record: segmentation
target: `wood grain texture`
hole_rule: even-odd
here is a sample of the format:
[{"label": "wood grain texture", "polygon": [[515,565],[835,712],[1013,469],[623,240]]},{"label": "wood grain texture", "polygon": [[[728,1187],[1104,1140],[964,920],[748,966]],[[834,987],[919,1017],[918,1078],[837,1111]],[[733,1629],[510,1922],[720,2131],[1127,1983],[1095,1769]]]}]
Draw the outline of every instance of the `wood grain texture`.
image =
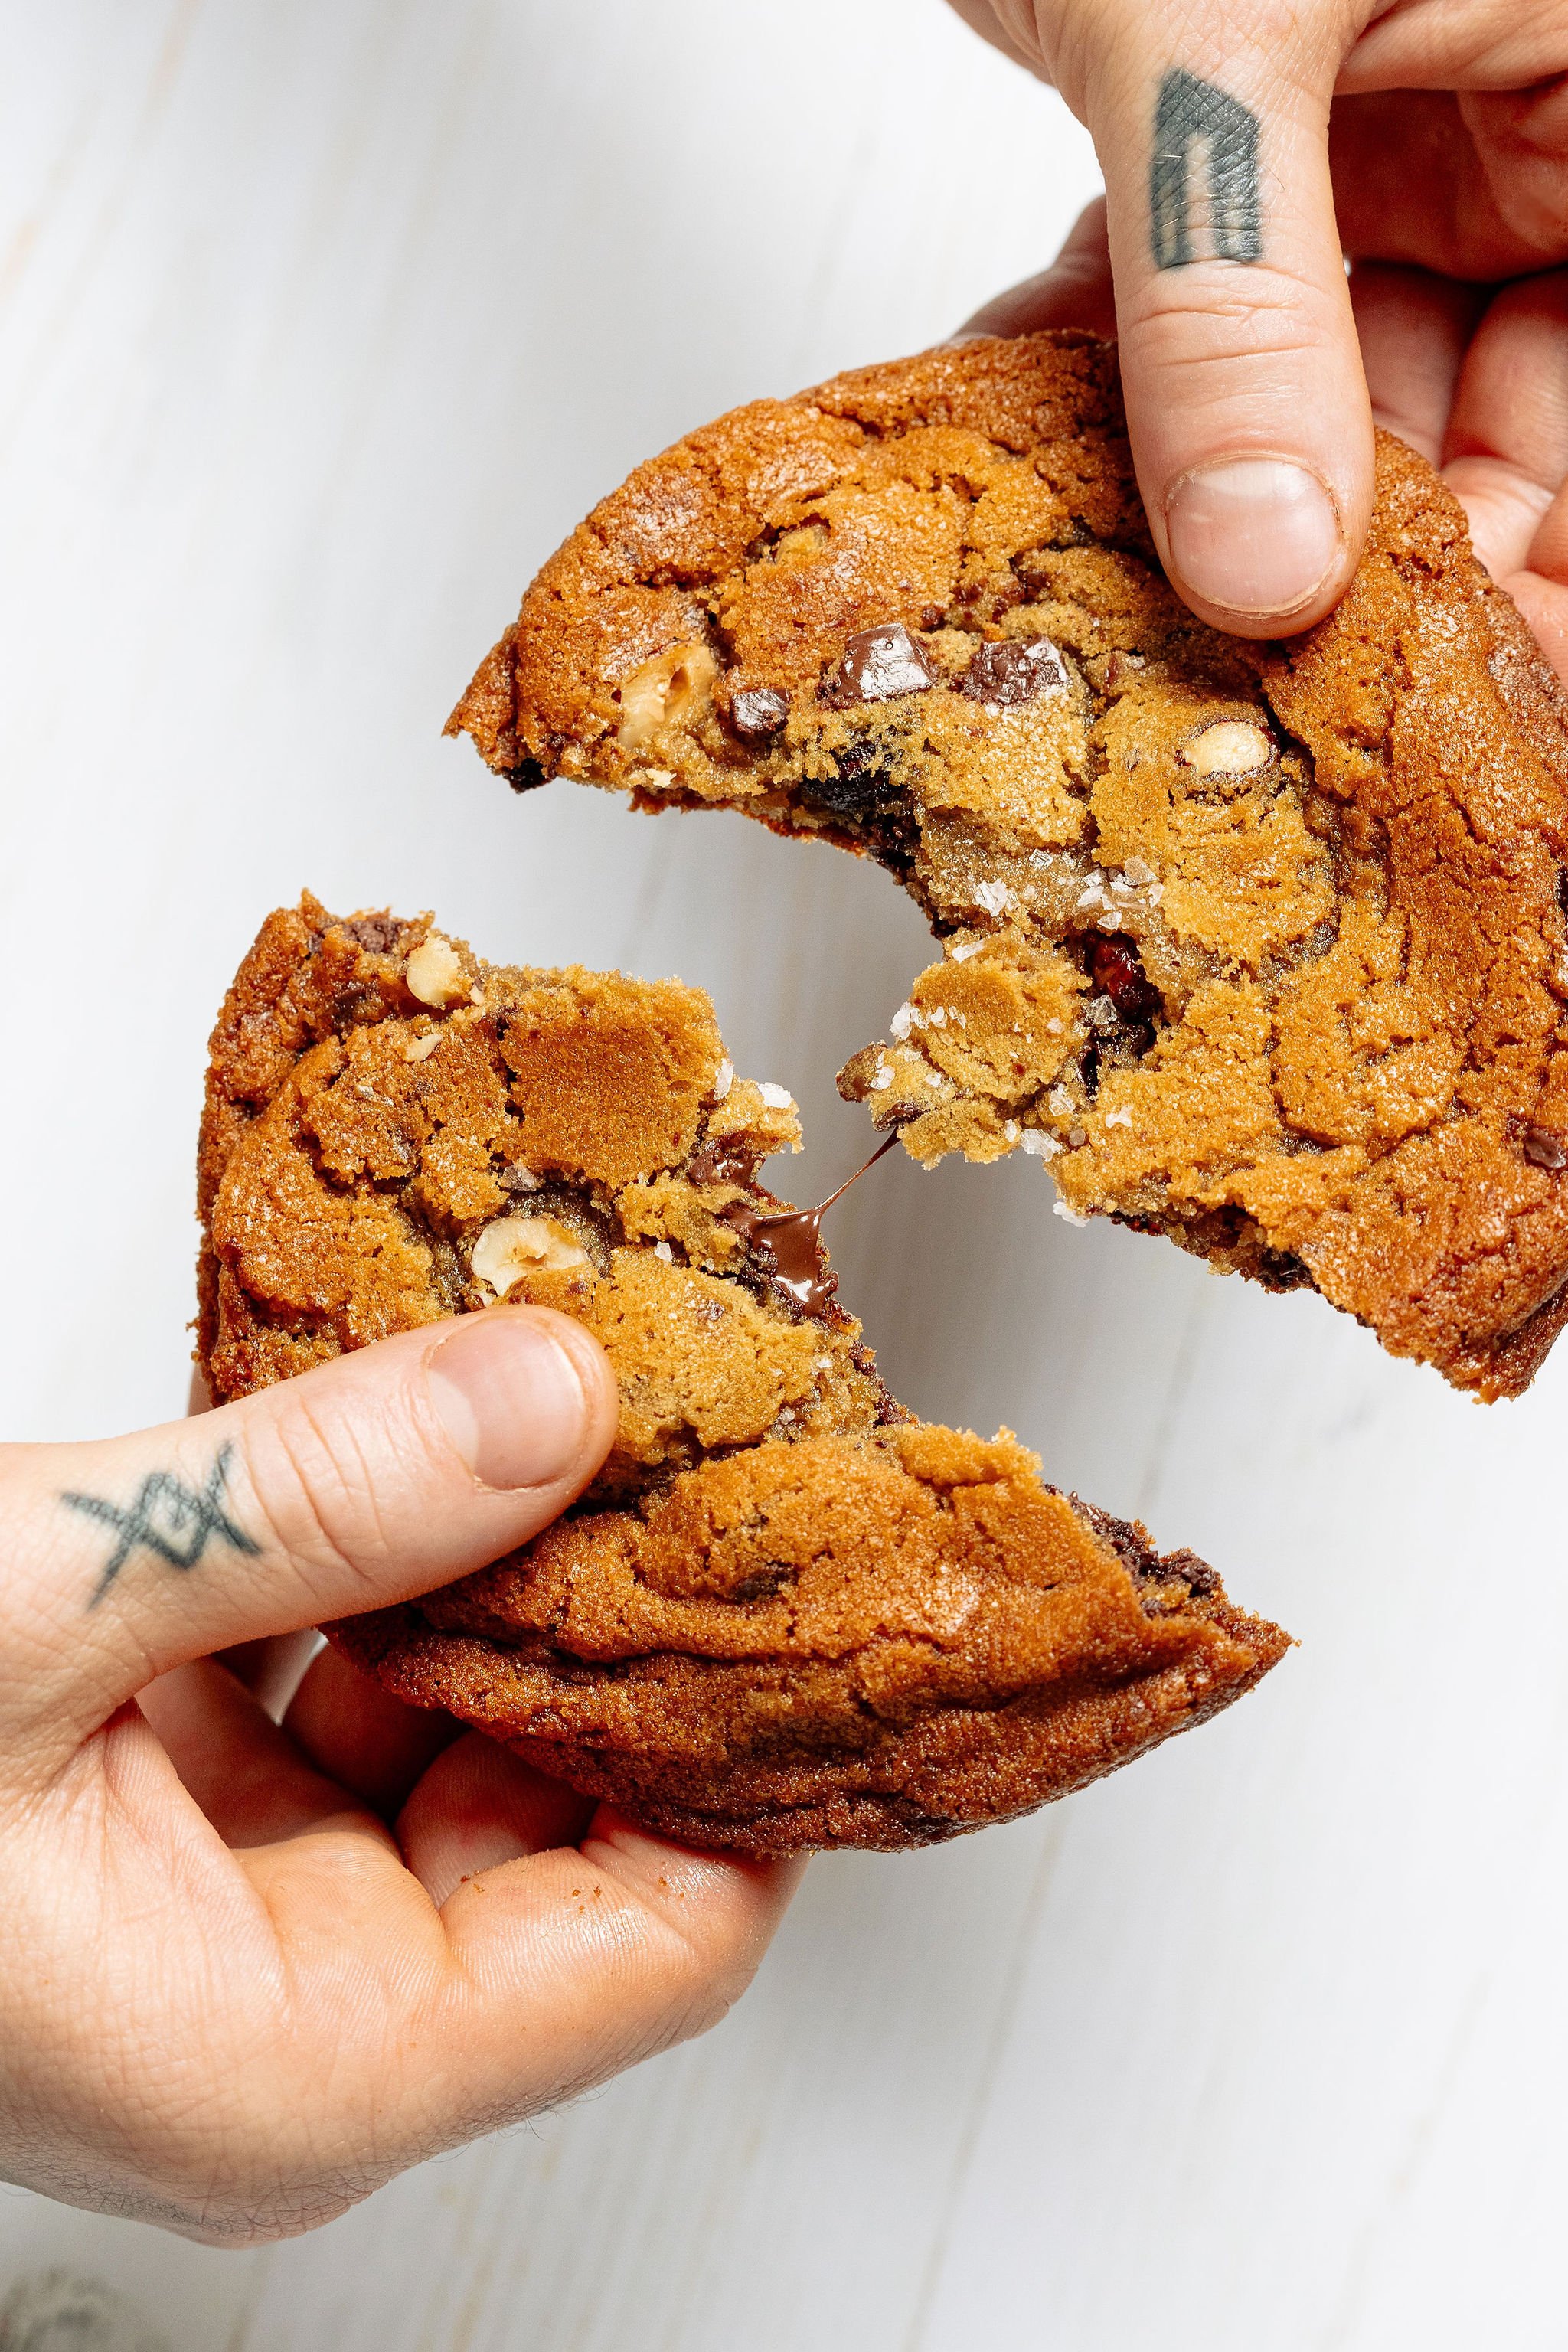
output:
[{"label": "wood grain texture", "polygon": [[[727,819],[642,821],[566,786],[513,803],[439,722],[536,562],[637,458],[731,402],[921,344],[1046,254],[1095,181],[1087,142],[1057,104],[927,0],[0,0],[0,607],[13,1139],[4,1165],[16,1345],[2,1373],[9,1434],[89,1435],[178,1408],[194,1243],[189,1171],[207,1023],[259,915],[307,881],[331,902],[432,906],[490,955],[616,963],[709,985],[740,1063],[799,1092],[813,1139],[799,1193],[854,1165],[864,1132],[830,1078],[917,966],[921,927],[881,876]],[[845,1204],[835,1249],[896,1389],[930,1415],[1020,1431],[1064,1480],[1215,1559],[1240,1596],[1299,1631],[1302,1650],[1235,1714],[1037,1820],[921,1857],[818,1864],[754,1992],[719,2032],[564,2113],[411,2175],[312,2240],[237,2257],[0,2194],[0,2284],[51,2264],[109,2279],[179,2352],[952,2352],[1014,2342],[1044,2352],[1357,2352],[1562,2345],[1556,2229],[1568,2176],[1558,2118],[1568,1848],[1568,1600],[1559,1496],[1568,1359],[1518,1407],[1474,1408],[1307,1297],[1269,1300],[1133,1236],[1065,1228],[1034,1165],[922,1173],[895,1159]]]}]

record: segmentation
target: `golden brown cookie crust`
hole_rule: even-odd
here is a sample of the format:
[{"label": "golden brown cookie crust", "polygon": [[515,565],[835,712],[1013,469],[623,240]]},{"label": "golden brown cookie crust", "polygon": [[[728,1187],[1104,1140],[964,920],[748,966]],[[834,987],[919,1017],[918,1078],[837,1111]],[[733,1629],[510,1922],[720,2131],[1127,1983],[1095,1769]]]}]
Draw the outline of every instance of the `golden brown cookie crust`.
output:
[{"label": "golden brown cookie crust", "polygon": [[1517,611],[1474,560],[1458,504],[1418,456],[1383,435],[1368,553],[1339,611],[1300,638],[1261,646],[1223,636],[1187,613],[1159,572],[1130,463],[1112,347],[1078,334],[1048,334],[945,348],[732,413],[636,471],[546,565],[450,721],[522,790],[556,773],[630,791],[642,807],[735,805],[784,832],[820,834],[886,863],[929,916],[945,952],[839,1082],[920,1160],[1029,1151],[1047,1160],[1068,1214],[1105,1213],[1279,1287],[1309,1283],[1406,1354],[1488,1399],[1523,1389],[1568,1315],[1568,950],[1563,908],[1568,836],[1568,705]]},{"label": "golden brown cookie crust", "polygon": [[889,1394],[825,1267],[809,1311],[783,1283],[750,1219],[780,1205],[755,1181],[758,1162],[798,1139],[788,1097],[735,1076],[701,992],[613,974],[491,967],[429,926],[374,913],[337,921],[310,898],[266,922],[214,1029],[201,1149],[201,1365],[221,1402],[384,1335],[511,1297],[577,1315],[605,1344],[621,1391],[617,1444],[581,1504],[527,1549],[437,1593],[329,1628],[337,1646],[399,1696],[472,1721],[547,1770],[674,1836],[764,1854],[827,1844],[910,1846],[1030,1810],[1209,1715],[1250,1686],[1289,1646],[1279,1630],[1231,1606],[1212,1570],[1043,1484],[1037,1458],[1004,1432],[992,1441],[916,1423]]}]

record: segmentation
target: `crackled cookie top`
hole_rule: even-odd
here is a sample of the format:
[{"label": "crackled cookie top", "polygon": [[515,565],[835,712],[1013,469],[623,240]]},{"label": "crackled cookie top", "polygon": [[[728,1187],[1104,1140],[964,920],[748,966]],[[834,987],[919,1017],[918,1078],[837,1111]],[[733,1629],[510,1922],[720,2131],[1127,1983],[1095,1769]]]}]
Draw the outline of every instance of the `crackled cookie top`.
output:
[{"label": "crackled cookie top", "polygon": [[1277,1286],[1309,1283],[1373,1327],[1385,1344],[1490,1397],[1524,1387],[1568,1311],[1568,956],[1562,898],[1568,801],[1564,701],[1515,610],[1473,560],[1459,508],[1423,460],[1384,436],[1372,540],[1340,611],[1298,640],[1256,646],[1198,623],[1160,574],[1131,468],[1111,348],[1078,335],[1043,335],[939,351],[734,412],[637,470],[548,562],[452,719],[521,790],[559,774],[630,789],[641,806],[739,806],[783,832],[816,834],[879,858],[923,907],[944,951],[839,1082],[920,1160],[1029,1151],[1049,1163],[1066,1214],[1106,1213]]},{"label": "crackled cookie top", "polygon": [[819,1249],[755,1179],[759,1161],[798,1139],[785,1090],[736,1076],[700,992],[615,974],[489,967],[429,925],[374,914],[336,921],[310,898],[265,924],[215,1029],[201,1153],[203,1363],[216,1398],[237,1396],[382,1336],[507,1299],[547,1305],[581,1318],[605,1344],[621,1391],[616,1445],[581,1504],[527,1549],[422,1601],[331,1628],[340,1646],[397,1693],[470,1719],[589,1793],[608,1796],[671,1833],[764,1853],[818,1843],[914,1844],[1036,1806],[1227,1703],[1278,1659],[1286,1637],[1230,1605],[1211,1570],[1041,1484],[1038,1462],[1005,1433],[991,1442],[916,1423],[886,1391]]}]

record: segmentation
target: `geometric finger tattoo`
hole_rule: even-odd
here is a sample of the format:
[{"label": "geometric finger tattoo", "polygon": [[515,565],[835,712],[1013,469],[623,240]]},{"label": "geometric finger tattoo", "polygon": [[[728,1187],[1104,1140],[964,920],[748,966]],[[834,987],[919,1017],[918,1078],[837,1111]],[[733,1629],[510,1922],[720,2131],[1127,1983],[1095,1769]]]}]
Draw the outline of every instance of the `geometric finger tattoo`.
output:
[{"label": "geometric finger tattoo", "polygon": [[1158,93],[1151,167],[1151,239],[1155,268],[1163,270],[1210,258],[1251,264],[1261,257],[1258,117],[1239,100],[1179,68],[1164,75]]},{"label": "geometric finger tattoo", "polygon": [[214,1538],[244,1555],[258,1556],[262,1549],[236,1522],[224,1503],[233,1445],[227,1443],[220,1449],[202,1489],[193,1487],[173,1473],[159,1471],[146,1475],[130,1507],[119,1507],[100,1496],[67,1491],[58,1497],[68,1507],[115,1529],[118,1539],[87,1607],[97,1607],[133,1553],[145,1549],[181,1572],[193,1569],[202,1558],[209,1540]]}]

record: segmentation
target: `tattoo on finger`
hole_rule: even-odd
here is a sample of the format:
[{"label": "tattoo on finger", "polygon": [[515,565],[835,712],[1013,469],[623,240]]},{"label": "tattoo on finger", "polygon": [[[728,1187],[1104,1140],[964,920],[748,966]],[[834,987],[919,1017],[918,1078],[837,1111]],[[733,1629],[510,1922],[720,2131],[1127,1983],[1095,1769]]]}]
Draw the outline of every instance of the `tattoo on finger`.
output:
[{"label": "tattoo on finger", "polygon": [[101,1523],[114,1531],[115,1543],[87,1606],[96,1608],[136,1552],[146,1550],[180,1572],[189,1571],[202,1559],[210,1541],[224,1545],[244,1556],[258,1556],[263,1548],[241,1528],[226,1501],[228,1470],[234,1446],[226,1444],[218,1453],[203,1485],[197,1488],[170,1471],[149,1473],[128,1506],[116,1505],[104,1497],[75,1491],[63,1492],[59,1498],[67,1508]]},{"label": "tattoo on finger", "polygon": [[1235,98],[1179,68],[1164,75],[1157,97],[1151,175],[1151,236],[1155,268],[1163,270],[1212,258],[1249,264],[1261,258],[1258,116]]}]

